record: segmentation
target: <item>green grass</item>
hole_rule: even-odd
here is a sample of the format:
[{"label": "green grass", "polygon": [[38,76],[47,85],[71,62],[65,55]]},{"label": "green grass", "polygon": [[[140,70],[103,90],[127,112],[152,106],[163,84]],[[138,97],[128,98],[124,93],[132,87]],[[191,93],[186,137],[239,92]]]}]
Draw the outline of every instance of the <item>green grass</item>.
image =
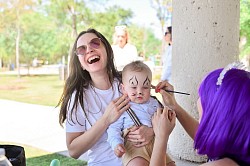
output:
[{"label": "green grass", "polygon": [[[0,99],[4,99],[11,100],[28,103],[49,106],[56,106],[61,96],[63,89],[64,81],[60,80],[58,75],[43,75],[23,76],[19,78],[15,75],[2,75],[4,74],[0,75]],[[159,73],[158,75],[156,74],[153,79],[153,83],[155,86],[158,82],[159,80]],[[159,94],[155,94],[152,90],[152,95],[156,95],[160,100],[161,96]]]},{"label": "green grass", "polygon": [[28,103],[35,104],[50,106],[56,106],[59,100],[62,93],[64,82],[64,81],[59,80],[59,76],[53,75],[27,76],[23,76],[19,78],[15,75],[0,75],[0,99],[4,99],[11,100]]},{"label": "green grass", "polygon": [[55,153],[50,153],[37,148],[35,148],[31,146],[21,144],[17,144],[8,142],[9,143],[4,142],[0,142],[1,145],[16,145],[21,146],[24,148],[26,160],[26,165],[29,166],[49,166],[51,161],[54,159],[58,159],[60,161],[61,165],[62,166],[82,166],[87,165],[87,163],[86,161],[78,160],[68,157]]}]

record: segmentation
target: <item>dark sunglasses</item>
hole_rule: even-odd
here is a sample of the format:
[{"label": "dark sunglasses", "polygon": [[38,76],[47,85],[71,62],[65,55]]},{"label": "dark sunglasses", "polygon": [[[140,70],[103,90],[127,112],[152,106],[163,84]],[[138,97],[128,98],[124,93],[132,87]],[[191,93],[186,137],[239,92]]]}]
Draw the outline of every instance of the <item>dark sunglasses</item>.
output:
[{"label": "dark sunglasses", "polygon": [[[88,44],[89,47],[96,49],[100,48],[101,43],[101,39],[99,38],[93,38]],[[76,48],[75,53],[77,56],[84,56],[86,54],[87,46],[88,45],[81,45],[83,46],[78,46],[80,47]]]},{"label": "dark sunglasses", "polygon": [[165,36],[168,34],[170,34],[170,32],[165,32]]}]

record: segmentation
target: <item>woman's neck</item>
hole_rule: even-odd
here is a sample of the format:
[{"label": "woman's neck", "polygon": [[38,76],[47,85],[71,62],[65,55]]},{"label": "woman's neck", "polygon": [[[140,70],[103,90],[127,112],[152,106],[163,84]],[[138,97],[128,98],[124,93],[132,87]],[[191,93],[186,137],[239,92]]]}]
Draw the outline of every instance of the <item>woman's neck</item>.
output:
[{"label": "woman's neck", "polygon": [[103,74],[97,74],[91,75],[92,83],[93,86],[97,88],[102,90],[106,90],[110,88],[111,86],[111,84],[107,73]]}]

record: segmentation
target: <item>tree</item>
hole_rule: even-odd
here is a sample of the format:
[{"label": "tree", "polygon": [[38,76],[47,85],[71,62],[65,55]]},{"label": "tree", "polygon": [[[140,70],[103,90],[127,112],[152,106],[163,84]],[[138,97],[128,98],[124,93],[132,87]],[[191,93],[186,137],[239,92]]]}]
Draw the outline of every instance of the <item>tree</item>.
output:
[{"label": "tree", "polygon": [[151,0],[151,5],[157,12],[157,16],[161,24],[162,32],[163,35],[164,33],[167,25],[166,24],[168,19],[170,19],[172,14],[172,0]]},{"label": "tree", "polygon": [[[166,30],[167,19],[171,19],[172,11],[172,0],[151,0],[151,5],[157,12],[157,16],[161,24],[162,34],[163,37]],[[164,43],[164,38],[162,38],[160,55],[162,55],[162,53],[164,49],[165,45],[164,47],[165,41]]]},{"label": "tree", "polygon": [[23,15],[21,22],[22,22],[24,31],[22,35],[22,41],[20,45],[20,47],[22,51],[22,55],[21,62],[23,62],[28,65],[28,68],[32,62],[33,59],[37,58],[43,60],[52,60],[50,59],[54,54],[55,47],[57,44],[57,34],[55,30],[56,28],[54,23],[47,17],[43,14],[39,12],[34,12],[27,14]]},{"label": "tree", "polygon": [[20,67],[19,63],[20,55],[20,48],[19,46],[21,38],[22,30],[22,25],[20,21],[22,16],[26,13],[28,12],[32,12],[34,3],[32,0],[11,0],[7,1],[1,1],[0,4],[1,14],[5,14],[3,15],[2,16],[3,19],[6,14],[9,20],[5,20],[4,18],[4,25],[1,26],[2,31],[3,30],[7,30],[10,26],[11,29],[13,29],[13,25],[16,33],[15,43],[16,61],[16,66],[18,70],[18,77],[20,77]]},{"label": "tree", "polygon": [[117,6],[105,6],[105,1],[96,0],[87,3],[83,0],[71,0],[67,1],[53,0],[22,0],[20,1],[14,0],[8,1],[0,1],[0,16],[1,20],[0,29],[1,34],[0,37],[0,59],[13,63],[17,58],[16,63],[18,67],[20,63],[24,63],[29,66],[34,58],[45,60],[54,63],[60,61],[64,55],[70,55],[71,48],[78,31],[85,30],[88,28],[93,27],[100,31],[112,44],[112,38],[115,26],[121,24],[126,24],[130,32],[132,42],[137,46],[138,51],[150,54],[155,54],[159,45],[159,41],[153,35],[152,30],[132,24],[130,20],[132,19],[134,13],[130,10],[126,10]]}]

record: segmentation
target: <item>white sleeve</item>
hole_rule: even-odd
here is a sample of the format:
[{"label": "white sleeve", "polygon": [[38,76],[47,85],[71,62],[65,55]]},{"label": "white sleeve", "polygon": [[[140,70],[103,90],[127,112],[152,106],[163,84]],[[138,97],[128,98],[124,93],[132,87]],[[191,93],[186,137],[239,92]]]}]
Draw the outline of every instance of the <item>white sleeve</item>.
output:
[{"label": "white sleeve", "polygon": [[82,132],[86,131],[86,118],[84,116],[83,111],[79,103],[77,105],[77,109],[75,108],[72,110],[75,97],[75,93],[73,93],[71,98],[68,104],[68,105],[67,109],[68,107],[66,121],[65,127],[66,125],[66,132]]},{"label": "white sleeve", "polygon": [[124,119],[122,114],[121,116],[117,121],[110,125],[108,129],[107,130],[108,136],[108,140],[107,140],[112,148],[114,150],[117,145],[120,144],[124,144],[124,137],[123,139],[122,134]]}]

